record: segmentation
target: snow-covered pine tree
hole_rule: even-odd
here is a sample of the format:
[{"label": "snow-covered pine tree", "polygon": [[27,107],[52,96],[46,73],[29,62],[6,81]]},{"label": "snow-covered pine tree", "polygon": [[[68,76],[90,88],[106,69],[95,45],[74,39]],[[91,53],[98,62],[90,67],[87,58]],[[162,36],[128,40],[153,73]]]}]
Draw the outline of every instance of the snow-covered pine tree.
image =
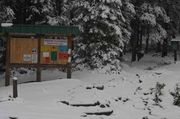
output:
[{"label": "snow-covered pine tree", "polygon": [[48,24],[53,25],[57,24],[57,22],[55,14],[55,6],[54,8],[55,2],[51,0],[31,0],[31,2],[27,10],[28,10],[28,15],[26,19],[27,23],[32,24]]},{"label": "snow-covered pine tree", "polygon": [[[136,10],[137,12],[136,16],[137,15],[139,19],[138,19],[140,30],[137,34],[141,34],[140,37],[140,44],[143,45],[143,44],[147,46],[145,46],[145,51],[147,52],[150,44],[154,43],[153,45],[157,43],[162,43],[165,38],[167,37],[167,33],[165,28],[164,27],[166,23],[167,25],[170,21],[170,18],[167,16],[166,11],[155,2],[151,2],[147,0],[143,3],[141,3],[139,7],[138,5]],[[143,46],[141,46],[141,49],[143,49]],[[135,32],[137,31],[136,29]]]},{"label": "snow-covered pine tree", "polygon": [[180,1],[178,0],[156,0],[159,6],[163,7],[165,10],[167,14],[171,19],[170,26],[171,24],[171,30],[170,28],[171,32],[177,33],[180,33],[180,21],[179,23],[180,19]]},{"label": "snow-covered pine tree", "polygon": [[151,29],[149,33],[150,33],[150,40],[156,42],[162,41],[163,39],[167,37],[167,34],[165,29],[163,28],[164,24],[168,23],[170,22],[170,18],[167,15],[165,11],[162,7],[156,5],[152,5],[149,3],[145,3],[140,6],[141,9],[140,22],[142,22],[142,25],[147,26]]},{"label": "snow-covered pine tree", "polygon": [[[134,12],[134,6],[130,3],[128,1],[114,0],[68,0],[65,2],[64,11],[64,15],[69,20],[68,24],[73,25],[78,25],[80,28],[82,33],[81,36],[76,42],[75,56],[74,56],[76,64],[83,64],[88,67],[92,69],[95,68],[101,68],[105,66],[111,65],[111,70],[121,69],[120,68],[120,61],[123,50],[124,44],[129,39],[131,34],[130,31],[129,22],[130,21],[125,18],[130,18]],[[127,15],[126,17],[123,15]],[[121,11],[124,10],[125,12]]]},{"label": "snow-covered pine tree", "polygon": [[5,0],[1,0],[3,1],[0,1],[0,23],[7,22],[12,22],[12,21],[14,18],[14,12],[10,7],[5,4]]},{"label": "snow-covered pine tree", "polygon": [[14,11],[14,15],[15,19],[13,21],[14,24],[53,24],[51,25],[56,24],[55,18],[55,9],[54,11],[55,2],[51,0],[4,0],[5,7],[6,6],[10,8]]}]

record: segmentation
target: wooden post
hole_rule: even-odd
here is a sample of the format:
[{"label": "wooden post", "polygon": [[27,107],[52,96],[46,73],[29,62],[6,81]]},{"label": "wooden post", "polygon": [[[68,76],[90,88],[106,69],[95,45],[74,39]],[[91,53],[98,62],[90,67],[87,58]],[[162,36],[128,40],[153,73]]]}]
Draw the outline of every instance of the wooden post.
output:
[{"label": "wooden post", "polygon": [[147,31],[147,37],[146,42],[145,53],[148,53],[149,49],[149,43],[150,31],[149,25],[148,24]]},{"label": "wooden post", "polygon": [[10,82],[10,38],[7,32],[6,36],[7,40],[6,53],[6,66],[5,79],[5,86],[9,86]]},{"label": "wooden post", "polygon": [[37,82],[41,82],[41,68],[40,64],[41,50],[41,37],[42,36],[38,35],[38,56],[37,69],[36,80]]},{"label": "wooden post", "polygon": [[18,97],[18,93],[17,84],[17,77],[13,77],[13,98],[14,98]]},{"label": "wooden post", "polygon": [[174,62],[178,61],[177,60],[177,50],[174,50]]},{"label": "wooden post", "polygon": [[41,70],[40,66],[37,66],[37,73],[36,76],[37,74],[36,79],[37,82],[41,82]]},{"label": "wooden post", "polygon": [[70,79],[71,79],[71,64],[69,62],[67,65],[67,78]]},{"label": "wooden post", "polygon": [[69,58],[68,57],[67,71],[67,78],[70,79],[71,77],[71,67],[72,69],[71,64],[72,50],[72,37],[70,34],[68,37],[68,50],[69,48],[68,52]]}]

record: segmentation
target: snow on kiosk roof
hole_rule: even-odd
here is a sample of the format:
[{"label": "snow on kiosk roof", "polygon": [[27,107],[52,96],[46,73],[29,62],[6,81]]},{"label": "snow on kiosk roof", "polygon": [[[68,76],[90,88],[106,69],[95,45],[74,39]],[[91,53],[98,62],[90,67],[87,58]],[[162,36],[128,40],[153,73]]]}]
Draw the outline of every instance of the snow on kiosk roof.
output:
[{"label": "snow on kiosk roof", "polygon": [[70,35],[68,34],[76,35],[80,33],[79,28],[74,26],[58,26],[42,25],[11,25],[13,26],[1,27],[0,28],[0,33],[4,33],[8,32],[7,33],[28,34],[55,34]]}]

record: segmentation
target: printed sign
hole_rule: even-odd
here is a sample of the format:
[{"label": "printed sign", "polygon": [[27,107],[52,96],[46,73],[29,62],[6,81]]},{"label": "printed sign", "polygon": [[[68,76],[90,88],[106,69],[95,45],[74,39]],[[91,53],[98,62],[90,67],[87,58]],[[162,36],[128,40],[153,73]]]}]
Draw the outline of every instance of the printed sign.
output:
[{"label": "printed sign", "polygon": [[37,63],[38,59],[38,58],[37,54],[32,54],[32,63]]},{"label": "printed sign", "polygon": [[71,54],[71,49],[68,49],[68,54]]},{"label": "printed sign", "polygon": [[58,46],[62,44],[67,44],[67,40],[62,39],[64,40],[60,39],[44,39],[44,45],[49,45]]},{"label": "printed sign", "polygon": [[60,45],[59,47],[59,51],[63,52],[67,52],[68,50],[68,49],[67,45]]},{"label": "printed sign", "polygon": [[50,63],[50,57],[45,57],[45,62],[46,64]]},{"label": "printed sign", "polygon": [[41,51],[44,52],[50,52],[51,51],[51,47],[49,46],[41,46]]},{"label": "printed sign", "polygon": [[67,53],[59,52],[58,55],[59,60],[68,60],[68,54]]},{"label": "printed sign", "polygon": [[24,54],[23,57],[23,61],[27,62],[32,61],[32,56],[29,54]]},{"label": "printed sign", "polygon": [[47,38],[43,40],[43,43],[41,47],[41,51],[42,55],[41,55],[43,59],[42,61],[47,64],[51,63],[66,64],[68,61],[68,41],[67,37],[62,37],[54,39],[50,38]]},{"label": "printed sign", "polygon": [[56,61],[57,59],[57,52],[56,51],[52,51],[51,54],[51,59],[52,61]]},{"label": "printed sign", "polygon": [[32,48],[32,53],[37,53],[37,48]]},{"label": "printed sign", "polygon": [[50,56],[49,52],[43,52],[43,57],[50,57]]},{"label": "printed sign", "polygon": [[67,46],[67,41],[61,41],[60,45]]}]

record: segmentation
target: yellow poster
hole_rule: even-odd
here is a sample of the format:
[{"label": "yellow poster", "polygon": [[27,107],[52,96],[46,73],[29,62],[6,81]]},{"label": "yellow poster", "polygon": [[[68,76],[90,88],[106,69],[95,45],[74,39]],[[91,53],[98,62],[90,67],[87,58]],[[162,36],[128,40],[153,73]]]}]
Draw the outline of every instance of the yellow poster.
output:
[{"label": "yellow poster", "polygon": [[43,45],[45,46],[41,46],[41,52],[45,52],[58,51],[58,47],[56,46],[49,46]]}]

